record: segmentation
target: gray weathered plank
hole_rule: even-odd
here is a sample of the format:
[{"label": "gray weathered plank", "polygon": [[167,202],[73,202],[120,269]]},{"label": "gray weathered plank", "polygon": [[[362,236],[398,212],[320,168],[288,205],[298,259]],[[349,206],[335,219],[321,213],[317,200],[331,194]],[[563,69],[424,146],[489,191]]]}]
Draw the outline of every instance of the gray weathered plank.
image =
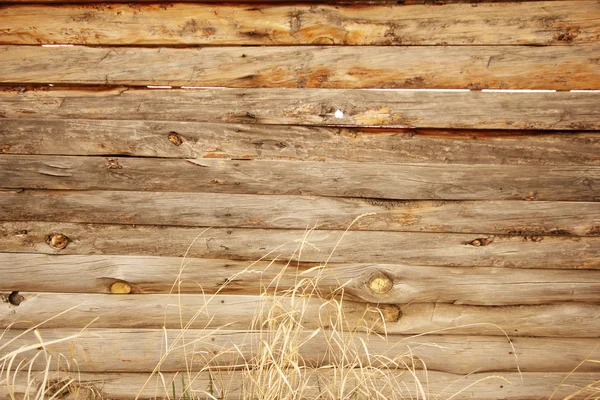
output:
[{"label": "gray weathered plank", "polygon": [[34,252],[46,254],[146,255],[181,256],[197,257],[245,260],[257,260],[264,257],[312,262],[401,263],[432,266],[485,266],[531,268],[543,267],[558,268],[600,268],[600,237],[502,236],[491,237],[487,235],[477,234],[424,233],[416,232],[340,231],[319,230],[307,232],[296,230],[233,228],[214,228],[210,229],[161,226],[146,226],[58,223],[29,221],[31,222],[0,222],[0,252]]},{"label": "gray weathered plank", "polygon": [[0,155],[0,168],[2,172],[1,188],[10,189],[103,190],[199,192],[241,194],[296,194],[324,196],[414,200],[523,200],[555,201],[600,201],[600,166],[541,166],[493,165],[400,164],[345,162],[321,162],[265,160],[175,159],[55,156]]},{"label": "gray weathered plank", "polygon": [[376,306],[348,301],[326,301],[308,297],[285,295],[275,297],[265,296],[186,294],[161,294],[133,295],[46,293],[19,292],[20,305],[14,305],[7,302],[0,304],[0,329],[9,327],[23,329],[42,323],[45,328],[82,328],[97,318],[92,327],[97,328],[162,328],[175,329],[187,326],[193,329],[213,329],[226,327],[231,330],[246,330],[264,328],[268,315],[280,315],[285,312],[301,317],[305,329],[329,328],[323,322],[342,313],[344,323],[335,327],[347,331],[362,328],[389,334],[422,334],[435,332],[439,334],[495,335],[555,337],[600,337],[600,304],[564,303],[527,306],[486,307],[437,303],[419,303],[399,305]]},{"label": "gray weathered plank", "polygon": [[125,155],[151,157],[182,158],[288,159],[293,160],[326,161],[344,160],[365,162],[424,163],[583,165],[600,165],[600,133],[571,131],[516,131],[409,129],[390,129],[321,127],[146,121],[3,119],[0,123],[0,152],[7,154],[100,155]]},{"label": "gray weathered plank", "polygon": [[433,7],[425,5],[381,7],[358,7],[296,4],[290,5],[263,5],[241,6],[222,4],[217,5],[176,3],[165,5],[154,4],[34,5],[28,4],[3,7],[0,11],[4,29],[0,31],[0,44],[62,44],[131,45],[290,45],[323,44],[364,45],[431,45],[524,44],[549,45],[591,43],[597,42],[597,31],[600,21],[589,17],[600,12],[597,1],[536,1],[515,3],[480,4],[476,7],[466,4],[451,4]]},{"label": "gray weathered plank", "polygon": [[[464,376],[433,371],[400,371],[369,371],[362,369],[347,372],[344,378],[340,377],[340,371],[305,369],[298,378],[297,371],[287,371],[288,379],[292,377],[303,383],[304,388],[296,390],[294,394],[303,399],[315,399],[322,393],[327,383],[345,383],[350,392],[360,386],[362,395],[374,397],[384,395],[391,399],[401,398],[418,398],[423,395],[419,388],[419,383],[426,395],[432,398],[451,398],[457,400],[496,400],[501,399],[536,400],[552,397],[562,399],[572,395],[582,388],[581,397],[593,395],[597,392],[598,373],[592,372],[576,372],[572,374],[556,373],[531,372],[527,373],[472,373]],[[181,374],[165,373],[160,376],[156,375],[149,380],[149,373],[82,373],[72,374],[51,371],[48,379],[52,382],[66,382],[76,376],[76,380],[70,387],[82,395],[96,396],[100,393],[107,398],[118,400],[164,400],[172,398],[172,385],[176,386],[178,394],[181,390]],[[259,383],[252,386],[252,392],[261,390],[261,380],[254,380],[260,375],[249,375],[236,371],[213,371],[195,374],[183,374],[190,391],[200,396],[206,393],[211,393],[224,400],[237,400],[248,394],[250,382]],[[13,397],[20,398],[38,388],[43,379],[43,373],[34,373],[29,377],[26,371],[15,374]],[[0,386],[0,395],[9,398],[10,394],[6,386]],[[365,377],[369,378],[372,385],[364,386]]]},{"label": "gray weathered plank", "polygon": [[[389,201],[373,199],[273,195],[269,196],[236,194],[159,192],[32,190],[0,190],[0,220],[122,224],[188,226],[237,227],[304,229],[308,226],[334,230],[341,229],[357,230],[504,234],[537,236],[542,235],[594,236],[600,226],[600,202],[430,201]],[[362,215],[361,219],[352,224],[355,218]]]},{"label": "gray weathered plank", "polygon": [[265,47],[159,48],[127,47],[53,47],[0,45],[0,83],[73,84],[97,85],[101,84],[138,86],[151,85],[199,86],[251,88],[385,88],[554,89],[569,90],[595,89],[600,78],[599,45],[574,46],[516,47],[482,46],[454,47],[447,46],[387,47],[363,46],[359,47],[299,46]]},{"label": "gray weathered plank", "polygon": [[[429,370],[460,374],[479,372],[570,372],[586,359],[600,354],[596,338],[541,338],[519,337],[508,340],[503,336],[428,335],[418,337],[412,336],[390,335],[386,337],[358,333],[336,338],[343,346],[333,339],[333,334],[323,329],[310,339],[314,331],[299,331],[290,341],[289,346],[296,344],[301,364],[314,367],[337,363],[341,353],[345,355],[344,363],[369,363],[374,367],[389,365],[386,356],[394,362],[412,364],[416,357],[414,366],[420,370],[424,364]],[[263,331],[193,330],[189,329],[183,333],[178,330],[164,331],[160,329],[92,329],[41,329],[41,337],[47,342],[76,335],[76,339],[45,345],[47,350],[55,354],[62,354],[77,361],[77,370],[92,372],[116,371],[121,372],[149,372],[155,369],[165,351],[165,343],[169,346],[169,352],[160,365],[160,370],[166,372],[182,371],[186,358],[191,370],[199,371],[202,367],[213,366],[252,365],[261,351],[261,339],[276,351],[282,346],[281,341],[274,339],[274,334]],[[39,342],[32,332],[16,338],[21,333],[18,329],[4,333],[5,353]],[[578,367],[578,372],[600,372],[600,363],[584,363]],[[39,351],[35,348],[28,352],[22,352],[15,357],[15,365]],[[39,356],[32,364],[33,371],[46,367],[46,361]],[[381,356],[369,359],[369,354]]]},{"label": "gray weathered plank", "polygon": [[[536,269],[468,267],[433,267],[397,264],[355,263],[332,263],[323,269],[306,271],[319,264],[304,263],[287,265],[283,262],[227,260],[142,256],[80,255],[55,255],[16,253],[0,253],[0,290],[6,293],[17,291],[33,292],[112,293],[111,286],[117,282],[127,282],[134,294],[170,293],[176,281],[181,293],[192,294],[204,293],[261,294],[265,291],[285,293],[298,285],[298,278],[309,278],[323,295],[330,295],[343,285],[345,298],[375,303],[399,304],[429,302],[479,305],[544,304],[560,302],[600,302],[600,271],[575,269],[548,269],[542,260]],[[393,282],[391,290],[383,294],[372,293],[369,284],[372,278],[383,274]],[[559,267],[567,268],[566,262]]]},{"label": "gray weathered plank", "polygon": [[151,89],[115,88],[80,88],[64,89],[44,87],[33,90],[11,87],[0,90],[0,118],[26,118],[64,119],[165,120],[210,122],[317,125],[452,128],[589,130],[600,129],[600,92],[519,92],[515,93],[497,92],[439,92],[408,90],[304,89]]}]

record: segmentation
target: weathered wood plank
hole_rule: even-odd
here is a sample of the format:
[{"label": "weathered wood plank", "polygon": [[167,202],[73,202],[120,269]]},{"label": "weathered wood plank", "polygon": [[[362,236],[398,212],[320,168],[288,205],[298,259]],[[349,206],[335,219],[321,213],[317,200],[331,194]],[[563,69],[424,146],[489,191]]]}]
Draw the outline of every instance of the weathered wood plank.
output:
[{"label": "weathered wood plank", "polygon": [[[582,388],[581,396],[568,397],[578,399],[595,393],[598,379],[597,373],[574,372],[565,379],[565,373],[554,373],[532,372],[519,374],[514,372],[497,374],[489,373],[476,373],[463,376],[433,371],[415,371],[414,375],[405,371],[381,371],[376,373],[365,370],[356,370],[356,374],[350,372],[345,379],[335,376],[332,371],[307,369],[301,372],[299,379],[305,388],[296,392],[297,398],[308,399],[318,398],[326,382],[339,383],[345,382],[349,391],[361,386],[365,395],[370,394],[364,384],[364,378],[369,377],[378,391],[378,395],[418,398],[423,395],[417,383],[417,379],[426,394],[432,398],[446,398],[451,396],[457,400],[495,400],[508,398],[517,400],[536,400],[553,396],[562,399],[572,395]],[[51,371],[48,379],[52,382],[66,382],[76,376],[76,383],[71,386],[81,394],[99,393],[107,398],[118,400],[143,400],[172,399],[172,386],[175,385],[178,394],[181,390],[181,374],[165,373],[161,377],[155,376],[142,391],[148,380],[149,373],[79,373],[70,375],[64,372],[56,373]],[[229,400],[239,399],[248,394],[248,385],[251,381],[250,377],[239,372],[212,371],[188,375],[184,373],[184,379],[189,388],[189,392],[201,396],[211,392],[220,399]],[[43,373],[33,373],[29,380],[26,372],[16,373],[12,395],[16,398],[20,398],[27,392],[39,388],[43,379]],[[4,386],[0,386],[0,395],[9,398],[11,392]],[[394,385],[390,388],[389,382],[396,382],[398,388]],[[298,377],[296,372],[287,375]]]},{"label": "weathered wood plank", "polygon": [[[327,319],[338,315],[335,306],[339,304],[348,327],[354,329],[371,328],[384,332],[384,322],[394,322],[399,317],[398,309],[393,306],[384,306],[381,315],[376,306],[347,301],[329,303],[316,297],[288,296],[273,297],[269,296],[220,295],[156,294],[141,295],[69,294],[35,293],[19,292],[19,306],[6,302],[0,303],[0,327],[25,329],[35,324],[43,323],[44,328],[83,328],[99,316],[92,326],[96,328],[154,328],[183,329],[186,325],[193,329],[218,329],[239,330],[266,329],[266,318],[280,316],[287,312],[303,318],[303,325],[307,329],[326,328],[319,320],[319,316]],[[586,307],[582,306],[578,315],[585,313]],[[43,321],[60,315],[48,322]],[[586,332],[583,327],[580,332]],[[61,315],[64,311],[71,310]]]},{"label": "weathered wood plank", "polygon": [[439,303],[405,304],[400,307],[402,314],[398,321],[386,322],[387,332],[409,334],[417,334],[431,332],[457,334],[500,335],[499,326],[510,336],[596,337],[600,336],[600,316],[598,304],[568,303],[549,305],[494,307],[487,307],[444,304]]},{"label": "weathered wood plank", "polygon": [[2,119],[0,123],[0,152],[7,154],[100,155],[125,155],[151,157],[182,158],[282,159],[315,161],[340,160],[368,162],[421,163],[584,165],[600,165],[600,133],[571,131],[517,131],[405,129],[346,128],[292,126],[146,121]]},{"label": "weathered wood plank", "polygon": [[[592,236],[597,234],[596,227],[600,226],[600,202],[576,203],[572,202],[454,201],[387,201],[370,199],[273,195],[269,196],[236,194],[156,192],[34,190],[2,190],[0,194],[0,221],[40,221],[150,225],[233,227],[304,229],[308,226],[334,230],[345,229],[356,230],[504,234],[537,236],[544,235]],[[356,217],[361,215],[362,219],[352,224]]]},{"label": "weathered wood plank", "polygon": [[9,87],[0,91],[0,118],[91,119],[167,120],[182,121],[277,124],[404,127],[514,129],[554,129],[587,130],[600,129],[600,93],[590,92],[460,92],[437,92],[410,90],[298,89],[182,89],[80,88],[64,89],[45,87],[37,90]]},{"label": "weathered wood plank", "polygon": [[[348,5],[354,4],[357,5],[401,5],[429,4],[433,5],[466,3],[470,4],[493,3],[502,3],[506,0],[445,0],[441,1],[437,0],[331,0],[327,1],[319,0],[307,0],[302,3],[320,3],[325,4]],[[233,0],[228,3],[244,3],[260,5],[266,3],[277,3],[281,4],[296,3],[296,0]],[[95,3],[97,0],[70,0],[66,1],[60,0],[41,0],[36,3],[45,3],[62,5],[63,4]],[[23,3],[30,3],[30,0],[7,0],[3,3],[9,4],[14,3],[18,4]],[[126,3],[126,0],[111,0],[106,3],[113,4]],[[538,0],[511,0],[512,3],[528,2]],[[138,2],[141,5],[145,3],[154,3],[154,0],[142,0]],[[191,0],[182,0],[183,3],[192,2],[196,2]],[[206,3],[213,3],[217,0],[207,0]],[[548,0],[551,1],[567,1],[565,0]]]},{"label": "weathered wood plank", "polygon": [[[600,302],[600,270],[549,269],[541,260],[537,269],[491,268],[479,267],[432,267],[395,264],[357,263],[333,263],[320,270],[306,271],[317,265],[308,263],[286,265],[281,262],[225,260],[142,256],[113,256],[18,254],[0,253],[1,290],[7,293],[14,291],[34,292],[111,293],[111,286],[117,282],[127,282],[133,294],[169,293],[177,280],[180,292],[189,294],[208,293],[261,294],[265,291],[284,292],[298,286],[298,277],[305,277],[312,280],[320,293],[328,296],[344,285],[345,298],[375,303],[408,303],[431,302],[482,305],[541,304],[560,302]],[[388,293],[380,294],[371,292],[369,284],[373,277],[382,274],[390,278],[394,286]],[[565,269],[569,264],[560,265]]]},{"label": "weathered wood plank", "polygon": [[310,46],[181,48],[91,47],[79,46],[67,47],[14,46],[0,46],[0,83],[74,84],[206,86],[249,88],[264,87],[287,88],[445,88],[559,89],[596,89],[600,78],[599,45],[584,46],[510,47],[499,46],[439,47],[424,46],[414,47],[336,47]]},{"label": "weathered wood plank", "polygon": [[375,306],[346,300],[329,302],[300,296],[271,296],[164,294],[128,295],[46,293],[19,292],[19,306],[6,302],[0,304],[0,328],[10,327],[24,329],[51,319],[42,325],[46,328],[83,328],[98,316],[92,327],[97,328],[160,328],[177,329],[187,325],[193,329],[213,329],[248,330],[264,327],[265,319],[270,313],[274,316],[284,312],[301,316],[305,329],[329,328],[324,322],[343,314],[344,323],[335,327],[344,330],[365,328],[379,333],[398,334],[421,334],[434,332],[440,334],[495,335],[555,337],[600,337],[600,304],[562,303],[548,305],[489,307],[435,303],[419,303],[400,305]]},{"label": "weathered wood plank", "polygon": [[137,226],[125,225],[54,223],[30,221],[26,222],[0,222],[0,251],[11,252],[35,252],[45,254],[93,254],[183,256],[189,248],[188,257],[216,258],[246,260],[257,260],[264,257],[299,260],[306,262],[341,262],[402,263],[433,266],[482,266],[536,268],[540,267],[559,268],[600,268],[600,237],[513,236],[509,235],[491,237],[479,234],[421,233],[417,232],[337,231],[323,230],[306,232],[298,230],[231,228],[214,228],[210,229],[162,226]]},{"label": "weathered wood plank", "polygon": [[[527,200],[550,201],[600,201],[600,166],[530,166],[526,168],[516,165],[461,165],[429,164],[391,164],[383,163],[288,161],[272,160],[168,159],[55,156],[0,155],[0,168],[2,172],[1,189],[101,190],[201,192],[239,194],[295,194],[323,196],[415,200]],[[394,204],[384,203],[389,207]]]},{"label": "weathered wood plank", "polygon": [[355,7],[322,5],[257,5],[249,6],[194,4],[179,3],[163,5],[154,4],[34,5],[12,5],[0,9],[3,27],[0,31],[0,44],[187,45],[295,45],[318,44],[369,45],[430,45],[525,44],[532,45],[596,43],[600,20],[590,17],[600,12],[598,4],[593,1],[536,1],[534,2],[481,4],[476,7],[466,4],[451,4],[433,7],[427,5]]},{"label": "weathered wood plank", "polygon": [[[274,346],[282,346],[267,332],[252,332],[217,330],[187,330],[183,334],[178,330],[164,331],[160,329],[86,329],[41,329],[41,337],[47,342],[79,334],[76,340],[69,340],[45,346],[48,351],[56,355],[62,354],[77,361],[78,369],[85,372],[141,372],[154,370],[164,352],[164,347],[167,343],[170,350],[161,365],[160,371],[170,372],[181,371],[186,359],[191,369],[197,371],[206,366],[226,366],[251,364],[260,351],[262,339]],[[538,338],[520,337],[509,340],[502,336],[429,335],[417,337],[413,336],[390,335],[386,337],[354,333],[345,337],[335,339],[346,341],[345,362],[360,362],[367,366],[370,354],[386,356],[397,362],[411,362],[416,357],[415,367],[420,369],[424,363],[429,370],[460,374],[479,372],[516,372],[518,367],[522,372],[570,372],[581,362],[590,357],[598,357],[600,349],[594,347],[597,343],[597,338]],[[298,344],[299,362],[312,367],[326,365],[337,362],[341,349],[332,339],[332,333],[323,330],[307,341],[313,331],[298,332],[292,340]],[[4,333],[5,351],[9,352],[39,342],[32,332],[16,338],[21,333],[18,329]],[[583,363],[577,370],[581,372],[599,372],[599,363]],[[15,366],[23,359],[29,358],[39,350],[34,350],[16,355]],[[33,371],[46,367],[46,361],[39,356],[32,364]],[[373,367],[382,366],[382,357],[371,361]]]}]

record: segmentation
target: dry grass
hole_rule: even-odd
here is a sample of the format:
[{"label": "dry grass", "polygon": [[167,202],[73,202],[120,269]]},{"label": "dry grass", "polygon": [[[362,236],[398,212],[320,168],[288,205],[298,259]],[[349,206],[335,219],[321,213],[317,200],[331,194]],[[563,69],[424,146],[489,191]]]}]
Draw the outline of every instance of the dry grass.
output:
[{"label": "dry grass", "polygon": [[[374,352],[369,343],[371,339],[386,340],[385,322],[390,318],[385,307],[366,308],[363,317],[348,319],[344,311],[344,287],[347,282],[339,282],[339,287],[333,296],[324,296],[318,291],[319,281],[327,267],[326,263],[306,271],[297,270],[295,286],[280,288],[280,279],[287,271],[281,270],[273,280],[264,283],[262,290],[265,301],[257,309],[243,345],[222,346],[215,353],[205,350],[214,347],[210,342],[211,335],[227,328],[207,329],[204,335],[191,338],[186,335],[199,316],[208,316],[208,305],[218,301],[219,292],[225,291],[230,283],[249,274],[262,274],[252,264],[232,277],[214,294],[206,294],[204,304],[199,304],[194,316],[186,321],[179,311],[180,330],[163,329],[162,357],[153,372],[146,375],[130,395],[135,398],[162,398],[187,400],[206,399],[254,399],[258,400],[319,399],[355,400],[362,399],[422,399],[451,400],[487,380],[503,380],[502,376],[492,375],[461,385],[461,381],[451,382],[442,390],[432,394],[428,389],[430,378],[426,365],[414,356],[410,347],[392,356]],[[22,332],[18,337],[34,335],[36,339],[31,345],[8,351],[12,341],[0,340],[0,382],[11,400],[72,399],[105,399],[102,383],[81,379],[76,361],[67,354],[54,354],[46,348],[56,342],[43,340],[43,323]],[[585,387],[573,387],[573,394],[565,398],[600,399],[600,380]],[[179,373],[163,373],[160,368],[172,354],[183,350],[186,359]],[[303,247],[309,245],[310,229],[299,242],[293,259],[300,259]],[[319,361],[315,363],[303,358],[303,354],[320,348]],[[184,257],[179,275],[173,284],[172,293],[179,293],[182,273],[186,266]],[[307,311],[317,298],[321,305],[318,314]],[[64,342],[77,341],[77,334],[59,340]],[[41,372],[32,370],[34,365],[43,367]],[[285,269],[296,269],[295,265],[290,262]],[[202,294],[202,287],[199,283],[198,290]],[[588,359],[583,362],[600,362]]]}]

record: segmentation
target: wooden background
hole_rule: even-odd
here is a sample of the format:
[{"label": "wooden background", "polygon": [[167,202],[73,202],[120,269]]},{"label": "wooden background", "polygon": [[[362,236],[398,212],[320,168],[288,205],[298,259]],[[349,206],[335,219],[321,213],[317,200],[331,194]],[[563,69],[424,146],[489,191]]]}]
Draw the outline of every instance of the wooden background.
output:
[{"label": "wooden background", "polygon": [[[197,319],[188,335],[197,336],[228,323],[227,329],[210,334],[215,347],[242,343],[253,309],[265,301],[260,290],[294,259],[280,278],[281,289],[295,285],[296,273],[329,261],[318,288],[324,295],[346,282],[347,318],[361,316],[368,303],[393,312],[387,323],[390,341],[372,343],[384,355],[393,345],[406,346],[406,337],[432,331],[436,334],[410,339],[440,345],[419,347],[416,354],[431,371],[427,391],[434,397],[458,378],[463,388],[490,374],[504,375],[512,383],[485,381],[462,392],[454,399],[537,399],[560,396],[600,380],[600,364],[584,361],[600,357],[600,36],[600,4],[597,0],[486,2],[370,1],[366,4],[214,3],[65,4],[6,0],[0,7],[0,286],[0,329],[17,322],[2,340],[18,337],[20,330],[74,307],[70,312],[48,322],[42,331],[45,341],[73,335],[94,318],[100,317],[76,342],[57,344],[50,350],[73,355],[83,382],[100,382],[109,398],[134,398],[159,359],[163,327],[180,329],[179,315],[166,312],[177,304],[191,317],[207,295],[226,284],[210,307],[213,318]],[[162,367],[167,380],[184,364],[184,354],[174,354]],[[394,284],[387,294],[371,290],[369,282],[379,275]],[[182,275],[181,298],[170,293],[185,254],[189,261]],[[202,374],[194,386],[203,391],[213,381]],[[252,264],[262,274],[232,276]],[[519,363],[502,333],[493,323],[510,334]],[[319,343],[303,356],[317,363]],[[31,343],[31,335],[16,339],[11,348]],[[295,251],[302,240],[307,242],[300,255]]]}]

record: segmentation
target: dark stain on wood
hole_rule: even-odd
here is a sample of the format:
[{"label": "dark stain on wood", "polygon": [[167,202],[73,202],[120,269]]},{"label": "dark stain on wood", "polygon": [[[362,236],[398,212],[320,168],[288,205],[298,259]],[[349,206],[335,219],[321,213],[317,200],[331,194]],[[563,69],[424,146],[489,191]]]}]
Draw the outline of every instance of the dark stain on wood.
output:
[{"label": "dark stain on wood", "polygon": [[8,302],[13,305],[15,306],[19,306],[24,300],[25,302],[25,297],[19,294],[19,291],[12,291],[8,296]]}]

